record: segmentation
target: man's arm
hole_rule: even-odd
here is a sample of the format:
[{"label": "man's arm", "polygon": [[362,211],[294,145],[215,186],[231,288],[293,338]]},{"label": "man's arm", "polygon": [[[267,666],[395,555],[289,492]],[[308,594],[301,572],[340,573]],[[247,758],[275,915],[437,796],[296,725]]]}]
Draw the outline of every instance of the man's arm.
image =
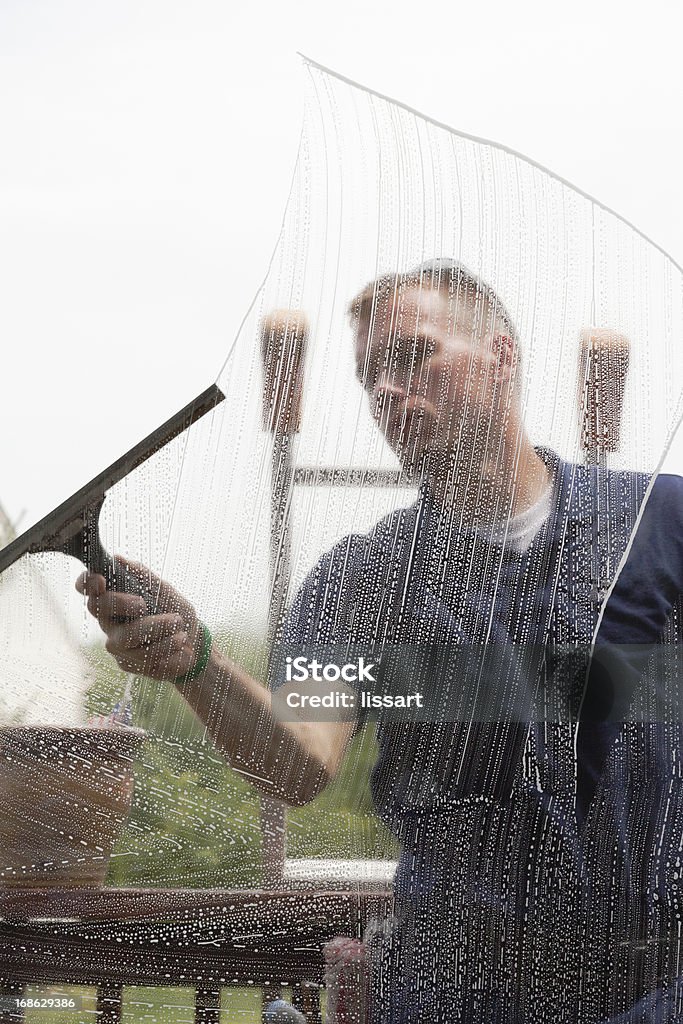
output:
[{"label": "man's arm", "polygon": [[[272,715],[270,691],[233,661],[213,648],[206,667],[196,678],[176,685],[232,768],[244,775],[260,792],[293,805],[303,805],[316,797],[338,772],[355,730],[355,722],[281,722]],[[150,615],[142,597],[106,590],[104,577],[85,573],[77,581],[77,589],[88,598],[88,607],[107,636],[106,647],[123,670],[170,682],[190,672],[197,661],[202,631],[192,606],[166,583],[157,579],[141,567],[126,562],[129,571],[144,577],[147,587],[158,588],[157,613]]]},{"label": "man's arm", "polygon": [[316,797],[337,774],[354,731],[355,722],[282,722],[272,716],[270,691],[228,658],[214,651],[204,672],[191,682],[179,688],[187,702],[205,726],[214,743],[235,770],[239,771],[262,792],[292,805],[303,805]]}]

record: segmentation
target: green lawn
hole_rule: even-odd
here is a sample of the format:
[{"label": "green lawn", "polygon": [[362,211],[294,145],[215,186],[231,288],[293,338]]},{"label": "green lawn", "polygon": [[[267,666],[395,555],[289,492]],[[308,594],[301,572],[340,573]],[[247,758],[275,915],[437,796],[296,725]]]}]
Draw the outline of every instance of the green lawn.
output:
[{"label": "green lawn", "polygon": [[[150,988],[130,986],[123,989],[122,1019],[130,1024],[194,1024],[194,993],[192,989],[169,987]],[[58,990],[45,987],[31,986],[26,989],[25,996],[34,998],[43,996],[64,995],[78,996],[81,1000],[81,1009],[54,1011],[39,1009],[25,1011],[25,1024],[96,1024],[96,993],[94,988],[65,986]],[[225,1024],[261,1024],[261,992],[256,988],[222,988],[221,995],[221,1021]],[[321,992],[321,1008],[324,1020],[325,1004],[325,993]],[[291,993],[284,988],[283,998],[291,998]]]},{"label": "green lawn", "polygon": [[[194,1024],[194,991],[186,988],[146,988],[133,986],[124,988],[122,1019],[133,1024]],[[52,1011],[41,1009],[26,1009],[26,1024],[94,1024],[96,1017],[96,994],[94,988],[74,987],[60,987],[59,994],[80,996],[82,1000],[82,1010],[68,1010]],[[231,988],[221,990],[221,1020],[228,1024],[261,1024],[261,992],[255,989]],[[27,997],[38,997],[56,994],[56,990],[31,985],[25,992]]]}]

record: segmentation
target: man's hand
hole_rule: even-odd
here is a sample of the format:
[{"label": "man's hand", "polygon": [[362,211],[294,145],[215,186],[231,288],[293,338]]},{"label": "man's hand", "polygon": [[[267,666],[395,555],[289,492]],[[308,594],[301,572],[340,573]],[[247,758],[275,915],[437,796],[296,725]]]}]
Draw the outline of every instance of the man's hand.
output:
[{"label": "man's hand", "polygon": [[87,598],[87,608],[95,617],[107,637],[106,648],[124,671],[152,678],[173,681],[190,671],[196,663],[201,642],[201,631],[194,608],[168,584],[140,565],[117,556],[115,560],[116,566],[125,569],[126,576],[140,579],[141,588],[156,595],[155,606],[152,614],[143,598],[133,594],[107,590],[104,576],[84,572],[76,582],[76,589]]},{"label": "man's hand", "polygon": [[[228,763],[267,795],[299,807],[312,800],[337,773],[356,726],[351,722],[283,722],[273,717],[270,692],[244,669],[213,647],[206,668],[178,689]],[[115,559],[115,577],[125,580],[126,590],[133,590],[139,580],[140,592],[155,597],[145,599],[132,593],[107,590],[103,575],[83,573],[76,583],[77,590],[87,597],[87,605],[107,636],[106,647],[123,670],[157,679],[176,681],[194,669],[201,654],[203,631],[192,606],[175,590],[144,567],[120,558]]]}]

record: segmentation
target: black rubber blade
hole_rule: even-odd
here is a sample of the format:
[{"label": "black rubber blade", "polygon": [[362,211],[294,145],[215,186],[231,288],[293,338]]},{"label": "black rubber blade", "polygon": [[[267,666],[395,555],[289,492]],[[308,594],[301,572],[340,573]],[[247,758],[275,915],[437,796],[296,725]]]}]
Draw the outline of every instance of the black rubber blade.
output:
[{"label": "black rubber blade", "polygon": [[0,574],[25,554],[46,551],[64,552],[82,560],[89,569],[100,570],[97,564],[90,565],[89,548],[94,553],[98,542],[96,538],[97,520],[106,493],[112,486],[224,400],[225,396],[216,385],[212,385],[69,498],[8,545],[0,550]]}]

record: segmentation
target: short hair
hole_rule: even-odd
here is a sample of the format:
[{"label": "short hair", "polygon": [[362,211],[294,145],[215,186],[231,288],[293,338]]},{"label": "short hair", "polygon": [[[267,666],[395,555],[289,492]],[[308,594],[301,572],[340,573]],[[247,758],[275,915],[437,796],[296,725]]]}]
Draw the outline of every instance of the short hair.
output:
[{"label": "short hair", "polygon": [[347,309],[348,314],[353,322],[371,314],[374,306],[383,299],[395,298],[400,291],[427,286],[447,295],[450,301],[458,301],[458,297],[466,298],[468,294],[480,297],[486,301],[493,314],[493,319],[499,318],[515,342],[519,341],[517,329],[507,309],[494,289],[459,261],[443,258],[429,260],[406,272],[383,275],[368,283],[351,301]]}]

